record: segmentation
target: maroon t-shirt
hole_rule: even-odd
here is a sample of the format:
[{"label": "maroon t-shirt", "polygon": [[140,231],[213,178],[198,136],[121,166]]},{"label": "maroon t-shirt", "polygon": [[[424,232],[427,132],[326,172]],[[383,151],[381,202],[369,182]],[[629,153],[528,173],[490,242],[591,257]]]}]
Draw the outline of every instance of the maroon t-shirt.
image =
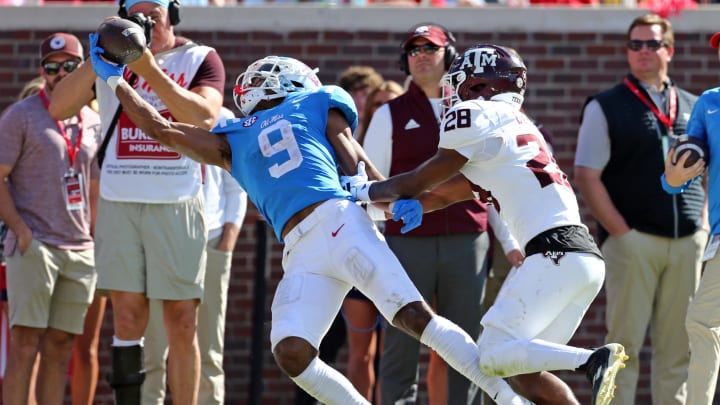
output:
[{"label": "maroon t-shirt", "polygon": [[[203,62],[202,62],[188,88],[191,90],[194,88],[201,86],[206,86],[214,88],[223,94],[226,80],[224,66],[222,60],[215,50],[213,50],[208,53]],[[182,37],[176,37],[174,48],[181,46],[191,41],[189,39]]]}]

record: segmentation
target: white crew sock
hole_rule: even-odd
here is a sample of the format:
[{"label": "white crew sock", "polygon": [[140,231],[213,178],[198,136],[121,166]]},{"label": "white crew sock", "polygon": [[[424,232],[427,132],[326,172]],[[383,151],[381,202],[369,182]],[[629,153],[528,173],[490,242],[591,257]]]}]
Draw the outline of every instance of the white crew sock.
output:
[{"label": "white crew sock", "polygon": [[436,351],[448,364],[486,392],[492,398],[520,398],[502,378],[486,376],[480,369],[478,361],[479,357],[478,348],[469,335],[455,324],[443,317],[435,314],[422,333],[420,341]]},{"label": "white crew sock", "polygon": [[144,342],[144,337],[136,340],[123,340],[118,338],[117,336],[113,335],[113,339],[112,346],[119,347],[124,347],[135,346],[137,345],[142,347]]},{"label": "white crew sock", "polygon": [[370,405],[370,402],[365,399],[354,387],[347,378],[321,360],[317,356],[302,373],[291,379],[300,387],[323,404],[334,405]]}]

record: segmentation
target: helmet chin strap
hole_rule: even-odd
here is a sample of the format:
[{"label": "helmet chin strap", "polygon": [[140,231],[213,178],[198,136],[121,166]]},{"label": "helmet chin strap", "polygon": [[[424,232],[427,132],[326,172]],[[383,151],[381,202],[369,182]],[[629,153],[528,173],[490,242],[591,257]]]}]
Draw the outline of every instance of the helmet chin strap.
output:
[{"label": "helmet chin strap", "polygon": [[500,101],[508,103],[514,106],[518,109],[520,109],[524,100],[523,95],[513,92],[508,92],[504,93],[497,94],[491,97],[489,101]]},{"label": "helmet chin strap", "polygon": [[262,99],[262,100],[266,100],[268,101],[273,100],[278,98],[282,98],[287,96],[287,91],[285,94],[281,94],[277,93],[273,94],[266,94]]}]

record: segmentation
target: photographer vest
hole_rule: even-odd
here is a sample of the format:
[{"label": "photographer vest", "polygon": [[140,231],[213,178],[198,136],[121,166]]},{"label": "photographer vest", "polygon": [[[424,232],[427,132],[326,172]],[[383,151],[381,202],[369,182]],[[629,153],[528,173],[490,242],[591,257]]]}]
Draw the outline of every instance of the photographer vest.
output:
[{"label": "photographer vest", "polygon": [[[166,148],[143,132],[122,112],[118,120],[107,148],[102,168],[100,184],[100,194],[104,199],[115,201],[150,203],[177,203],[197,196],[201,189],[201,165],[188,157]],[[180,86],[187,89],[205,58],[212,48],[189,43],[155,55],[156,62],[167,75]],[[109,87],[102,80],[98,79],[96,87],[104,134],[119,103]],[[167,107],[141,76],[132,86],[142,98],[149,103],[164,117],[170,121],[174,120]],[[124,75],[128,81],[131,72],[126,69]]]}]

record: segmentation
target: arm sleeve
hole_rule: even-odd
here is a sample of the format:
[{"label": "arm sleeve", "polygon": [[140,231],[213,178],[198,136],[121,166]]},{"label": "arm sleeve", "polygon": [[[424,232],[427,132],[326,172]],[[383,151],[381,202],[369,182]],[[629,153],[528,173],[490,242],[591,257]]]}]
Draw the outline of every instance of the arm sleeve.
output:
[{"label": "arm sleeve", "polygon": [[501,217],[493,205],[489,204],[487,205],[488,221],[497,240],[499,241],[503,248],[504,253],[506,254],[515,249],[521,250],[519,244],[515,238],[511,234],[506,222]]},{"label": "arm sleeve", "polygon": [[389,177],[392,157],[392,131],[393,133],[392,120],[388,104],[384,104],[374,114],[368,127],[363,145],[363,147],[368,157],[379,171],[384,177]]},{"label": "arm sleeve", "polygon": [[[383,176],[389,177],[392,157],[392,120],[388,104],[384,104],[374,113],[367,129],[363,147],[368,157]],[[367,204],[367,211],[372,220],[377,221],[386,221],[385,212],[371,204]]]},{"label": "arm sleeve", "polygon": [[229,172],[225,170],[221,170],[223,190],[226,205],[224,211],[223,224],[232,223],[240,227],[241,226],[247,211],[247,197],[246,193],[239,185]]},{"label": "arm sleeve", "polygon": [[577,145],[574,164],[577,166],[582,166],[598,170],[603,170],[610,158],[610,142],[608,130],[607,120],[600,105],[596,100],[592,100],[586,105],[583,114],[583,118],[578,133]]}]

